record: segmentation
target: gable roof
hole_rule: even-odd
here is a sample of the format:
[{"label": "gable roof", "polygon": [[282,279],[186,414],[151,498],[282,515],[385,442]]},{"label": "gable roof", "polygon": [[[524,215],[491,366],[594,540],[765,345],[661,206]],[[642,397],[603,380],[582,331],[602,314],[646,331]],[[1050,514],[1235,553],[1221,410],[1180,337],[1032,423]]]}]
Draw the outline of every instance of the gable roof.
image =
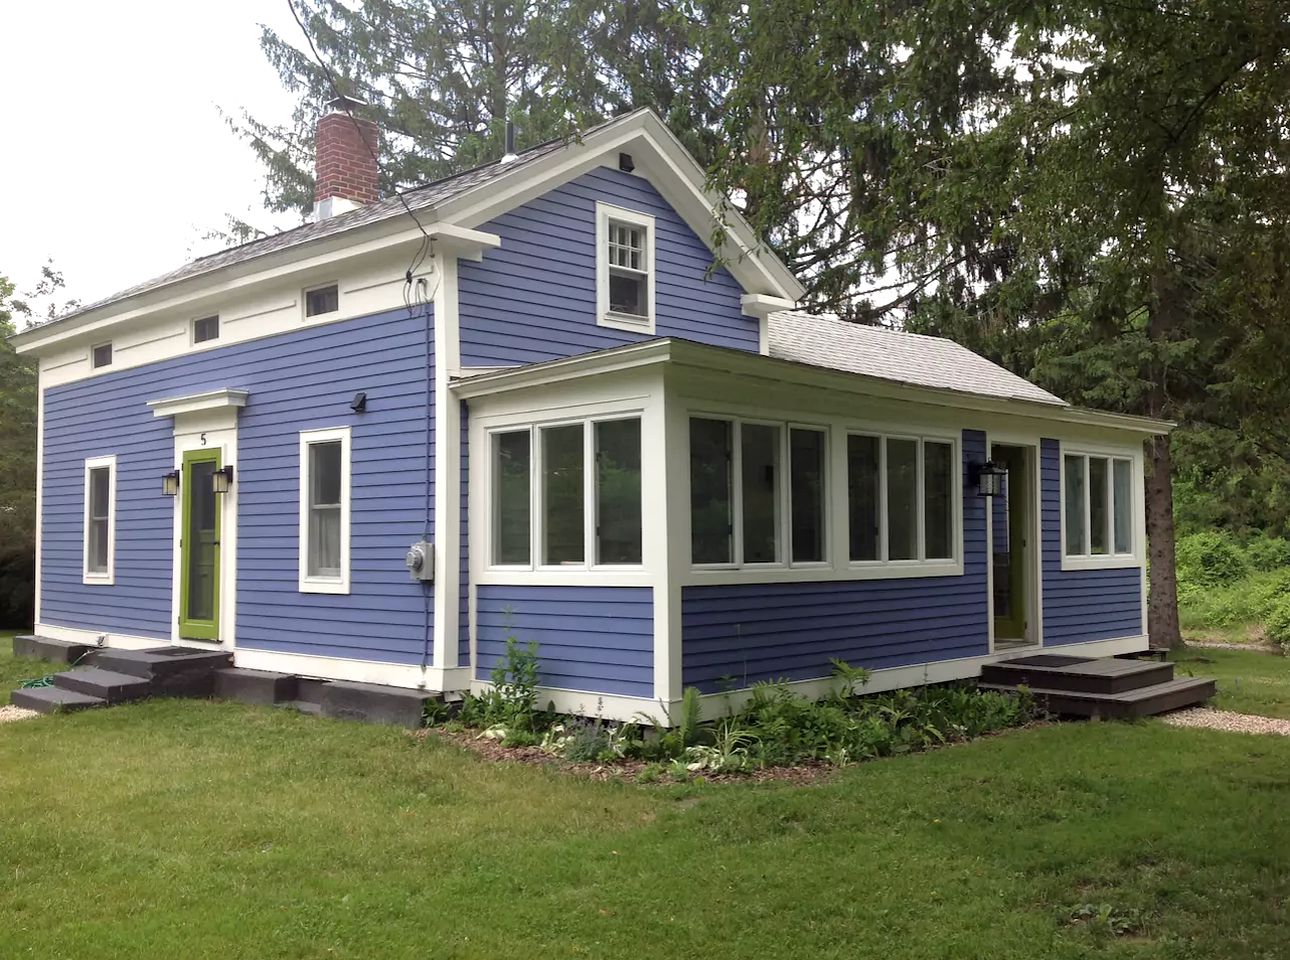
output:
[{"label": "gable roof", "polygon": [[797,312],[779,312],[769,316],[768,340],[770,357],[917,386],[943,389],[989,397],[1065,405],[1065,401],[949,339],[902,332]]},{"label": "gable roof", "polygon": [[[576,153],[582,165],[592,165],[623,145],[651,145],[661,156],[659,165],[645,165],[662,177],[681,181],[676,191],[655,183],[662,193],[688,201],[682,215],[695,220],[697,204],[710,220],[719,206],[735,256],[726,264],[743,286],[770,288],[779,296],[796,302],[805,291],[789,270],[761,243],[750,226],[735,209],[721,206],[719,199],[707,191],[705,172],[650,108],[642,108],[584,130],[570,138],[554,140],[522,151],[509,161],[498,160],[410,190],[316,222],[312,222],[195,259],[171,271],[81,307],[64,316],[15,335],[15,343],[24,343],[28,332],[51,333],[49,327],[99,313],[141,296],[278,253],[299,251],[301,257],[308,255],[310,245],[363,227],[385,224],[407,227],[407,207],[418,213],[424,229],[467,210],[464,204],[486,197],[496,203],[522,202],[523,190],[545,190],[545,182],[566,172],[568,164],[556,165],[563,155]],[[702,239],[710,240],[711,230],[691,222]]]}]

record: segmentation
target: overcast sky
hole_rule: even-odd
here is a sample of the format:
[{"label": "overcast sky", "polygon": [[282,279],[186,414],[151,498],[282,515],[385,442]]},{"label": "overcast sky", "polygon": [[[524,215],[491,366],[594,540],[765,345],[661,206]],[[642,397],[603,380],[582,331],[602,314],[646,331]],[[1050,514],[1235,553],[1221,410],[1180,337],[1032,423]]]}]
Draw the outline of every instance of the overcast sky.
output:
[{"label": "overcast sky", "polygon": [[[32,285],[47,257],[66,274],[69,295],[88,302],[158,274],[221,245],[200,239],[204,231],[224,228],[224,214],[236,214],[267,228],[275,223],[262,209],[259,163],[220,118],[219,107],[235,115],[244,106],[260,119],[287,120],[293,105],[258,47],[259,23],[267,23],[285,35],[298,31],[284,0],[227,0],[201,5],[175,0],[44,0],[33,2],[7,2],[0,34],[0,89],[4,96],[0,170],[4,206],[0,218],[0,270],[22,288]],[[289,226],[294,220],[278,218],[277,226]]]}]

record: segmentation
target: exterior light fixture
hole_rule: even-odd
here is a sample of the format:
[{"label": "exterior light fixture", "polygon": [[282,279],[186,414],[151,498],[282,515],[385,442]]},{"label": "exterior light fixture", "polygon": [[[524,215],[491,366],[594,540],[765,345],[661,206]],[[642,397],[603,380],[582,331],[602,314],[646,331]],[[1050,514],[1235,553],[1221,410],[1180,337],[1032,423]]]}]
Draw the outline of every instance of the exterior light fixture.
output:
[{"label": "exterior light fixture", "polygon": [[352,411],[356,413],[360,413],[365,412],[367,401],[367,393],[360,391],[355,394],[350,406]]},{"label": "exterior light fixture", "polygon": [[212,489],[214,493],[221,494],[229,492],[233,483],[234,475],[234,466],[228,465],[219,470],[215,471],[212,475]]},{"label": "exterior light fixture", "polygon": [[163,493],[168,496],[175,496],[179,493],[180,487],[180,471],[173,470],[163,476]]},{"label": "exterior light fixture", "polygon": [[983,497],[992,497],[1001,495],[1003,491],[1003,481],[1008,472],[1006,468],[992,461],[986,461],[977,468],[977,482],[979,495]]}]

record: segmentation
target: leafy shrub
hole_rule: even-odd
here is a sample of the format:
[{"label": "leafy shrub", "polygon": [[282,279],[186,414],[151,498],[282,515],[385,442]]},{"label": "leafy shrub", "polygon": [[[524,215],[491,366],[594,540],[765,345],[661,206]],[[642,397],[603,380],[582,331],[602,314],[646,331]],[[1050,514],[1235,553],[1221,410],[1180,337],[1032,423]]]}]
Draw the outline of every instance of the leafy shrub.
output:
[{"label": "leafy shrub", "polygon": [[1179,602],[1180,618],[1183,628],[1189,630],[1221,629],[1252,623],[1265,623],[1274,605],[1283,597],[1290,594],[1290,568],[1264,573],[1257,573],[1231,585],[1207,588],[1193,587],[1183,590],[1180,583]]},{"label": "leafy shrub", "polygon": [[460,719],[464,726],[490,728],[502,732],[503,742],[510,746],[533,745],[538,741],[534,734],[537,726],[535,714],[538,678],[538,646],[534,641],[523,645],[511,634],[506,640],[506,652],[494,666],[491,673],[492,688],[478,696],[467,694],[462,703]]},{"label": "leafy shrub", "polygon": [[1272,606],[1265,619],[1265,628],[1268,639],[1279,647],[1283,653],[1290,655],[1290,595],[1282,595]]},{"label": "leafy shrub", "polygon": [[1179,582],[1190,588],[1225,586],[1240,580],[1249,574],[1250,566],[1241,550],[1226,536],[1212,531],[1207,531],[1180,538],[1176,546],[1176,568]]},{"label": "leafy shrub", "polygon": [[1246,545],[1246,554],[1250,564],[1254,570],[1264,572],[1290,568],[1290,540],[1263,535],[1253,539]]}]

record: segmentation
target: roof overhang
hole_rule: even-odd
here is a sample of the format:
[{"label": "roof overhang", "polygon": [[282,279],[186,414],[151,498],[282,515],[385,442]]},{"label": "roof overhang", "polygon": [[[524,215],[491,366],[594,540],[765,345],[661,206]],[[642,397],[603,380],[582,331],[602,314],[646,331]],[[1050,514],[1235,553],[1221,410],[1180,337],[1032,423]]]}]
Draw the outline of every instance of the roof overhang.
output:
[{"label": "roof overhang", "polygon": [[1128,432],[1143,438],[1168,434],[1177,424],[1151,418],[1084,409],[1065,404],[1048,403],[1021,398],[1001,398],[905,383],[669,337],[563,359],[494,371],[457,380],[450,389],[463,400],[560,383],[571,380],[664,364],[690,367],[705,374],[722,373],[769,380],[773,382],[882,399],[956,408],[983,414],[1026,417],[1044,421]]},{"label": "roof overhang", "polygon": [[239,409],[245,406],[249,397],[249,391],[238,389],[224,388],[216,390],[181,396],[146,401],[146,405],[153,411],[154,417],[170,417],[203,412]]}]

